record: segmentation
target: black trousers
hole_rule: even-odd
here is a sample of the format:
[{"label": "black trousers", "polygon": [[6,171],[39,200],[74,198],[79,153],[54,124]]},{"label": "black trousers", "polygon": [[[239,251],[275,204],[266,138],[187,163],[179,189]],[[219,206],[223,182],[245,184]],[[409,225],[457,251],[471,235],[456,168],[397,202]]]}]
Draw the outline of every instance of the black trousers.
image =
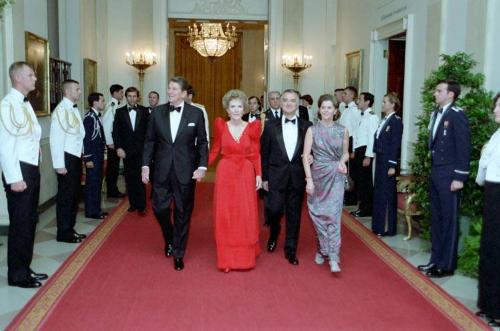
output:
[{"label": "black trousers", "polygon": [[106,179],[107,195],[114,195],[118,194],[117,179],[118,181],[119,169],[120,159],[117,155],[115,149],[109,149],[108,147],[107,154],[107,164]]},{"label": "black trousers", "polygon": [[448,167],[432,167],[431,174],[430,194],[431,210],[431,239],[432,245],[430,262],[436,264],[438,268],[447,271],[454,271],[457,266],[458,225],[458,216],[460,197],[460,191],[453,193],[450,188],[452,180],[453,169],[445,169]]},{"label": "black trousers", "polygon": [[146,206],[146,199],[145,186],[142,181],[141,173],[142,169],[142,155],[131,155],[127,154],[125,159],[123,159],[124,165],[125,180],[130,207],[140,210],[145,210]]},{"label": "black trousers", "polygon": [[[181,184],[178,180],[173,170],[171,171],[165,182],[154,181],[153,190],[152,208],[161,228],[164,239],[166,244],[172,244],[173,248],[173,256],[179,258],[185,255],[189,230],[190,220],[194,205],[195,180],[188,184]],[[171,221],[171,206],[174,202],[173,225]]]},{"label": "black trousers", "polygon": [[362,146],[355,149],[355,156],[352,163],[352,169],[351,176],[355,183],[356,197],[359,202],[359,210],[364,214],[371,215],[373,207],[373,178],[372,171],[373,163],[372,161],[368,167],[363,167],[363,161],[365,157],[366,150],[366,146]]},{"label": "black trousers", "polygon": [[82,164],[81,158],[65,152],[65,166],[67,170],[67,174],[63,175],[57,173],[58,189],[56,200],[57,234],[57,239],[72,238],[74,231],[80,195]]},{"label": "black trousers", "polygon": [[270,224],[270,240],[277,241],[281,228],[280,221],[283,215],[285,215],[286,223],[286,229],[284,250],[290,254],[296,254],[300,230],[301,212],[304,195],[304,189],[298,189],[293,187],[290,181],[284,191],[270,189],[268,193],[267,205],[268,215],[268,220]]},{"label": "black trousers", "polygon": [[102,178],[103,162],[104,162],[103,158],[104,154],[92,160],[94,164],[94,168],[86,168],[85,193],[85,216],[93,216],[98,215],[102,212],[101,207]]},{"label": "black trousers", "polygon": [[396,175],[388,176],[389,164],[388,159],[383,153],[377,153],[376,161],[374,187],[375,194],[373,200],[373,206],[372,223],[371,227],[373,231],[378,234],[384,234],[386,231],[386,222],[387,224],[387,235],[395,235],[397,231],[397,188]]},{"label": "black trousers", "polygon": [[484,190],[484,208],[481,238],[479,270],[479,275],[478,308],[494,319],[500,319],[500,265],[498,262],[500,259],[500,203],[500,183],[486,182]]},{"label": "black trousers", "polygon": [[23,178],[27,185],[27,189],[22,192],[13,192],[10,187],[10,184],[6,184],[5,177],[2,178],[6,194],[9,217],[8,244],[7,252],[8,278],[8,282],[17,282],[27,280],[31,271],[30,266],[32,259],[35,234],[38,217],[37,209],[39,200],[40,184],[40,175],[38,166],[34,166],[20,161],[20,165]]}]

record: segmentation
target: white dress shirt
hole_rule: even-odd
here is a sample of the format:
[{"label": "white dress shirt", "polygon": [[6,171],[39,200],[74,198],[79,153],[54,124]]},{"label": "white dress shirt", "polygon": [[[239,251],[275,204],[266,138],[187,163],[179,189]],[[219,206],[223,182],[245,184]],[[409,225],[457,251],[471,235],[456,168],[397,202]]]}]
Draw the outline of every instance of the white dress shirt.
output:
[{"label": "white dress shirt", "polygon": [[385,124],[394,113],[395,115],[395,112],[393,112],[390,114],[385,116],[380,122],[376,131],[376,138],[378,139],[382,129],[383,128]]},{"label": "white dress shirt", "polygon": [[24,102],[24,95],[17,90],[12,88],[10,92],[2,99],[0,111],[0,164],[7,184],[16,183],[23,180],[20,164],[22,162],[37,166],[39,165],[40,151],[40,140],[42,131],[32,107],[28,101]]},{"label": "white dress shirt", "polygon": [[105,136],[106,144],[108,145],[112,145],[114,144],[112,136],[112,132],[114,119],[116,111],[116,110],[119,106],[119,102],[115,98],[111,98],[110,102],[107,105],[104,112],[102,120],[103,128]]},{"label": "white dress shirt", "polygon": [[374,141],[374,137],[378,127],[379,121],[378,116],[374,114],[371,108],[367,108],[366,110],[360,111],[359,122],[354,135],[353,148],[355,149],[366,145],[365,157],[374,157],[373,148]]},{"label": "white dress shirt", "polygon": [[287,154],[290,161],[292,160],[296,147],[298,136],[298,120],[295,115],[291,120],[295,120],[295,123],[289,122],[285,124],[286,117],[284,115],[282,118],[282,125],[283,137]]},{"label": "white dress shirt", "polygon": [[72,101],[64,97],[62,101],[57,105],[51,116],[50,141],[51,155],[54,169],[58,169],[65,168],[65,163],[64,156],[65,152],[77,157],[81,157],[83,148],[83,140],[85,136],[85,132],[80,113],[77,107],[75,107]]},{"label": "white dress shirt", "polygon": [[344,111],[341,115],[339,122],[341,124],[347,128],[349,132],[349,137],[354,137],[356,129],[358,125],[359,121],[360,113],[355,102],[351,101],[347,106]]},{"label": "white dress shirt", "polygon": [[[137,112],[135,109],[130,110],[129,109],[133,107],[129,105],[127,105],[127,108],[130,121],[132,126],[132,130],[135,131],[135,127]],[[137,107],[137,106],[138,105],[134,106]]]},{"label": "white dress shirt", "polygon": [[485,181],[496,183],[500,183],[500,129],[497,129],[483,149],[479,163],[478,172],[476,179],[476,182],[480,185],[484,185]]},{"label": "white dress shirt", "polygon": [[172,141],[175,142],[175,139],[179,128],[180,122],[184,108],[184,102],[183,102],[177,107],[181,107],[181,111],[180,112],[174,111],[170,111],[170,126],[172,138]]},{"label": "white dress shirt", "polygon": [[439,112],[434,112],[434,116],[436,117],[434,121],[433,122],[432,118],[429,125],[434,125],[432,129],[432,134],[433,140],[435,136],[440,123],[441,119],[445,113],[448,109],[451,104],[452,103],[449,103],[442,107],[442,109],[443,109],[441,113]]}]

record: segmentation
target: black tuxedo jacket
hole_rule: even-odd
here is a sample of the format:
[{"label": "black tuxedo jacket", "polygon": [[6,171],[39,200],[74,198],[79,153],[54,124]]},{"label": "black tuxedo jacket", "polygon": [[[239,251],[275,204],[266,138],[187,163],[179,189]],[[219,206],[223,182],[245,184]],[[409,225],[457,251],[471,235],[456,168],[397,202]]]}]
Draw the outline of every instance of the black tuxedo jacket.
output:
[{"label": "black tuxedo jacket", "polygon": [[265,112],[265,121],[268,121],[277,119],[281,119],[282,113],[280,110],[280,114],[279,118],[277,118],[274,116],[274,112],[270,109],[272,108],[268,108]]},{"label": "black tuxedo jacket", "polygon": [[168,180],[170,172],[173,171],[181,184],[188,184],[192,182],[192,177],[194,170],[201,166],[207,168],[208,160],[208,147],[207,134],[205,128],[205,122],[202,110],[194,106],[184,103],[184,107],[175,140],[171,137],[169,103],[158,106],[151,114],[147,130],[142,166],[150,166],[151,160],[154,159],[154,170],[155,178],[152,182],[160,184]]},{"label": "black tuxedo jacket", "polygon": [[302,156],[305,136],[307,130],[311,123],[298,117],[297,130],[298,128],[298,136],[295,151],[292,160],[290,161],[286,152],[284,140],[281,120],[276,120],[268,121],[261,137],[261,147],[262,181],[269,181],[269,189],[285,190],[290,179],[294,188],[302,191],[305,187],[305,178],[302,160]]},{"label": "black tuxedo jacket", "polygon": [[299,116],[302,120],[303,119],[310,122],[309,115],[307,107],[300,105],[299,106]]},{"label": "black tuxedo jacket", "polygon": [[117,109],[115,115],[112,134],[115,147],[115,149],[122,148],[127,154],[126,158],[133,157],[142,156],[143,149],[149,114],[147,108],[139,105],[137,106],[136,115],[135,127],[133,130],[127,105],[122,107]]}]

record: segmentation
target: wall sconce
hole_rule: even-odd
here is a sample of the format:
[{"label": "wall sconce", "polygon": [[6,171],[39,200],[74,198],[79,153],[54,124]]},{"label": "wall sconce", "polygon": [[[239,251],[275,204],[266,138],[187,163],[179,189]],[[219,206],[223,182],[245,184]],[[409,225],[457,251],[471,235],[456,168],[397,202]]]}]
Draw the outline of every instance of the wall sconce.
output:
[{"label": "wall sconce", "polygon": [[125,55],[127,64],[132,66],[138,70],[139,80],[140,86],[139,88],[140,92],[140,96],[139,100],[141,100],[143,95],[143,90],[145,71],[147,69],[151,66],[157,64],[157,57],[155,53],[149,52],[130,52],[132,53],[127,52]]},{"label": "wall sconce", "polygon": [[312,56],[306,55],[299,56],[297,55],[289,56],[291,55],[282,55],[282,67],[283,67],[289,70],[293,73],[294,85],[294,89],[298,90],[298,82],[300,77],[299,73],[312,66]]}]

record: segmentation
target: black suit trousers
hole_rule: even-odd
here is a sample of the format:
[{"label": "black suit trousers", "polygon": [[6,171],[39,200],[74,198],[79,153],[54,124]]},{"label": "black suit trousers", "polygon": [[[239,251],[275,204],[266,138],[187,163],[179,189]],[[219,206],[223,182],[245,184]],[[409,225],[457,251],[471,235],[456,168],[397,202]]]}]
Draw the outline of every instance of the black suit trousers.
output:
[{"label": "black suit trousers", "polygon": [[86,168],[85,193],[85,215],[89,216],[93,216],[98,215],[102,212],[101,207],[102,178],[103,158],[103,154],[101,157],[97,157],[93,160],[94,166],[93,168]]},{"label": "black suit trousers", "polygon": [[268,193],[267,209],[268,213],[268,220],[270,224],[270,240],[277,240],[281,229],[280,221],[283,215],[285,215],[286,222],[285,220],[286,229],[284,250],[291,254],[296,254],[300,230],[301,212],[304,195],[304,189],[298,189],[293,186],[289,178],[289,182],[285,190],[273,190],[271,187]]},{"label": "black suit trousers", "polygon": [[74,231],[80,196],[80,184],[81,178],[82,162],[80,158],[65,152],[65,166],[67,170],[67,174],[63,175],[57,173],[58,185],[58,190],[56,200],[57,233],[57,238],[61,239],[68,238],[72,238]]},{"label": "black suit trousers", "polygon": [[17,282],[27,280],[31,272],[30,265],[32,260],[36,225],[38,221],[38,214],[37,209],[39,200],[40,184],[40,175],[38,166],[34,166],[26,163],[20,162],[21,170],[23,178],[27,185],[27,189],[22,192],[12,192],[10,184],[6,184],[5,178],[2,176],[4,186],[6,193],[9,218],[8,243],[8,258],[7,262],[8,266],[8,280],[11,282]]},{"label": "black suit trousers", "polygon": [[141,173],[142,169],[142,154],[135,155],[133,154],[127,154],[124,160],[124,168],[125,180],[130,207],[140,210],[145,210],[146,206],[146,199],[145,186],[142,181]]},{"label": "black suit trousers", "polygon": [[116,195],[118,192],[117,182],[119,174],[119,168],[120,160],[116,153],[116,149],[108,149],[107,156],[107,166],[106,179],[107,195]]},{"label": "black suit trousers", "polygon": [[372,161],[368,167],[363,167],[363,161],[365,157],[366,150],[366,146],[362,146],[355,149],[355,156],[352,162],[352,169],[351,176],[355,183],[356,197],[359,202],[359,209],[362,213],[366,214],[371,215],[373,207],[373,180],[372,169],[373,163]]},{"label": "black suit trousers", "polygon": [[[165,184],[156,180],[153,185],[153,199],[152,204],[154,213],[160,225],[164,239],[166,244],[172,244],[173,248],[173,255],[177,258],[185,256],[190,220],[194,205],[195,180],[188,184],[180,184],[174,171],[170,171]],[[171,221],[171,207],[172,201],[174,205],[173,225]]]}]

